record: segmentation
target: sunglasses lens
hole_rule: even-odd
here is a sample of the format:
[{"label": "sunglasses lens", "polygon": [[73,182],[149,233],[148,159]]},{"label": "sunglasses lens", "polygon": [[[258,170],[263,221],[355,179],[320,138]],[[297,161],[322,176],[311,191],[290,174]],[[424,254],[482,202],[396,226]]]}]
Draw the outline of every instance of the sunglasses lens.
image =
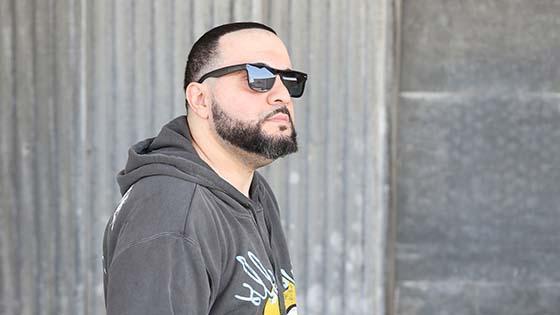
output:
[{"label": "sunglasses lens", "polygon": [[249,86],[254,90],[258,92],[265,92],[269,90],[273,87],[275,79],[275,74],[270,71],[265,67],[260,67],[252,65],[247,65],[247,70]]},{"label": "sunglasses lens", "polygon": [[270,90],[274,86],[277,71],[280,75],[281,79],[288,91],[291,97],[299,97],[303,94],[305,83],[307,79],[307,75],[303,73],[295,71],[282,71],[270,69],[266,66],[248,64],[246,67],[248,76],[248,80],[250,88],[258,92],[265,92]]},{"label": "sunglasses lens", "polygon": [[281,78],[283,83],[286,87],[289,92],[291,97],[299,97],[303,94],[306,78],[304,74],[292,71],[288,71],[281,74]]}]

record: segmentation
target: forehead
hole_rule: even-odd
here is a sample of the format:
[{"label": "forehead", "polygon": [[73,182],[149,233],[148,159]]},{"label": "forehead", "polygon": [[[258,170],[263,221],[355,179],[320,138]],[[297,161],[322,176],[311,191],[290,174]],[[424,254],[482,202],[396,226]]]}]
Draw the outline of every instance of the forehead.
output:
[{"label": "forehead", "polygon": [[270,32],[258,29],[246,29],[226,34],[219,39],[219,63],[223,66],[245,63],[255,63],[260,62],[265,63],[275,68],[282,69],[291,68],[291,63],[288,52],[284,44],[277,36]]}]

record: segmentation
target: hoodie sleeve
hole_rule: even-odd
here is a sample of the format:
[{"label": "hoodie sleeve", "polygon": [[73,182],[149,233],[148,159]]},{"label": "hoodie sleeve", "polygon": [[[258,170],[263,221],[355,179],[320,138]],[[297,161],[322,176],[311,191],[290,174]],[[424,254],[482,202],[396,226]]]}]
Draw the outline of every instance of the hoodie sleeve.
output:
[{"label": "hoodie sleeve", "polygon": [[169,314],[191,314],[195,315],[208,314],[211,291],[210,277],[201,258],[200,247],[192,240],[177,233],[165,233],[137,243],[124,250],[112,261],[109,272],[107,302],[107,315],[119,315],[132,314],[136,315]]}]

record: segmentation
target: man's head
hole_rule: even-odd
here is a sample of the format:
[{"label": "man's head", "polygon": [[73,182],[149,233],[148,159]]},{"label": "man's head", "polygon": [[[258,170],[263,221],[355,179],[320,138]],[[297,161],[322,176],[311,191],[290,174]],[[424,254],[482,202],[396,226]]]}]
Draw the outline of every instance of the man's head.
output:
[{"label": "man's head", "polygon": [[299,97],[303,91],[306,75],[299,72],[291,71],[291,62],[286,48],[273,30],[267,26],[256,23],[233,23],[216,27],[205,34],[195,43],[189,55],[185,72],[184,85],[188,110],[189,127],[206,131],[209,137],[214,137],[225,147],[257,167],[264,165],[281,156],[297,151],[296,134],[293,122],[294,115],[292,97]]},{"label": "man's head", "polygon": [[240,22],[221,25],[210,30],[201,36],[194,44],[188,56],[187,62],[185,70],[184,83],[183,85],[185,90],[189,83],[198,81],[204,72],[210,68],[217,57],[218,53],[218,40],[224,35],[233,32],[246,29],[261,29],[272,33],[276,35],[276,32],[271,28],[263,24],[251,22]]}]

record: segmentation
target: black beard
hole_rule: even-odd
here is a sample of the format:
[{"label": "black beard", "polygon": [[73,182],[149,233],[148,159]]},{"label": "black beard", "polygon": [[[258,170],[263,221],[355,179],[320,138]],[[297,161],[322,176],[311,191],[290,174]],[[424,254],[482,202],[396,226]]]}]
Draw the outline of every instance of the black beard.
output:
[{"label": "black beard", "polygon": [[[253,153],[270,160],[274,160],[281,157],[285,156],[298,150],[297,141],[297,135],[290,114],[286,107],[279,108],[254,124],[233,118],[223,111],[215,100],[212,105],[212,114],[216,131],[221,138],[231,144],[247,152]],[[266,119],[278,113],[283,113],[288,115],[292,132],[290,136],[273,136],[265,134],[262,130],[262,126]]]}]

